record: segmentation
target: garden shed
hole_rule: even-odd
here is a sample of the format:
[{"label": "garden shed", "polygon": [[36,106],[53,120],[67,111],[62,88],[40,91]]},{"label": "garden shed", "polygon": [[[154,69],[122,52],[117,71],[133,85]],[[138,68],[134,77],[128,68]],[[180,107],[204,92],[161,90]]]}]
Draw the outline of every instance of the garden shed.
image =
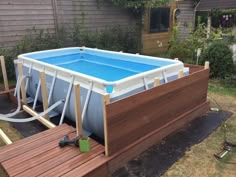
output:
[{"label": "garden shed", "polygon": [[[132,12],[132,10],[117,6],[113,2],[108,0],[104,1],[90,0],[85,1],[81,0],[50,0],[52,1],[43,0],[39,1],[35,0],[2,0],[0,3],[0,48],[6,48],[15,46],[23,37],[31,33],[35,34],[39,34],[42,30],[46,31],[50,34],[54,34],[59,30],[63,28],[63,32],[69,36],[71,36],[75,28],[82,28],[88,31],[100,31],[109,28],[114,28],[118,27],[129,29],[128,33],[133,33],[133,37],[139,38],[137,40],[141,47],[143,53],[150,54],[167,51],[172,34],[172,33],[176,20],[178,20],[180,31],[180,37],[185,38],[189,34],[194,18],[193,0],[189,0],[179,1],[175,0],[171,1],[166,5],[155,8],[145,8],[143,15],[143,20],[141,23],[141,16]],[[180,9],[181,13],[176,19],[175,13],[177,8]],[[118,33],[117,29],[114,33]]]}]

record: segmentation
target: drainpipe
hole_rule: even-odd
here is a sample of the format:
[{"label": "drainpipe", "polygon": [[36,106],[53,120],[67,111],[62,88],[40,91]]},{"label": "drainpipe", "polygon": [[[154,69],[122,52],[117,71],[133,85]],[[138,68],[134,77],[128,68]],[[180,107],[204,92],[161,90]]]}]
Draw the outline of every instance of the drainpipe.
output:
[{"label": "drainpipe", "polygon": [[211,17],[210,12],[208,12],[208,16],[207,25],[207,39],[209,39],[211,30]]},{"label": "drainpipe", "polygon": [[58,20],[57,5],[57,0],[52,0],[52,5],[53,13],[54,25],[55,29],[55,33],[58,34]]}]

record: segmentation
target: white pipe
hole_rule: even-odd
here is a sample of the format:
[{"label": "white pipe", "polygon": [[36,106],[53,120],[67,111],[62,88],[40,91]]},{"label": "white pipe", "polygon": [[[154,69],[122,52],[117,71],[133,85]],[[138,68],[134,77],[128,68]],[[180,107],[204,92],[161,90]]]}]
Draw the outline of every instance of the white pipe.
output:
[{"label": "white pipe", "polygon": [[60,120],[59,125],[61,125],[63,123],[65,114],[69,100],[71,93],[72,88],[74,80],[74,76],[73,75],[68,89],[68,90],[65,102],[62,114]]},{"label": "white pipe", "polygon": [[147,90],[149,89],[147,82],[145,77],[143,77],[143,80],[146,91]]},{"label": "white pipe", "polygon": [[93,86],[93,82],[91,82],[90,85],[90,87],[88,91],[84,105],[84,107],[82,113],[82,122],[84,120],[85,114],[87,110],[88,105],[91,93]]},{"label": "white pipe", "polygon": [[49,94],[48,99],[48,103],[50,106],[51,99],[53,92],[55,84],[57,73],[57,71],[55,71],[53,78],[52,83]]},{"label": "white pipe", "polygon": [[23,77],[19,79],[19,85],[17,89],[16,88],[17,92],[17,101],[18,105],[16,110],[14,112],[7,114],[0,114],[0,116],[9,117],[11,117],[15,115],[20,112],[21,107],[21,103],[20,92],[21,88],[20,90],[21,87],[20,87],[24,79],[28,77],[29,76],[23,76]]},{"label": "white pipe", "polygon": [[33,108],[35,111],[36,104],[38,99],[39,93],[41,86],[41,80],[39,79],[37,88],[35,98],[34,99]]},{"label": "white pipe", "polygon": [[23,118],[25,119],[19,118],[8,118],[4,116],[0,115],[0,120],[11,122],[20,123],[28,122],[36,120],[42,117],[47,114],[65,101],[64,100],[63,98],[62,100],[60,100],[55,103],[50,107],[48,109],[41,113],[36,116],[28,118]]}]

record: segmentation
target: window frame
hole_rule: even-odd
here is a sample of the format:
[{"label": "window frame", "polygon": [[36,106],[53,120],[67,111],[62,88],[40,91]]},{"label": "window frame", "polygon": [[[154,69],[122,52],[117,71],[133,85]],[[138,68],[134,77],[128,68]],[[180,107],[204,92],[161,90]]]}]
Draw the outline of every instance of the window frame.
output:
[{"label": "window frame", "polygon": [[[166,33],[170,32],[171,26],[171,15],[172,15],[171,11],[171,7],[169,6],[163,6],[165,7],[150,8],[148,10],[148,33],[152,34],[159,33]],[[151,10],[154,9],[159,9],[157,8],[164,9],[169,9],[169,23],[168,27],[166,31],[161,31],[155,30],[157,31],[153,30],[152,32],[151,27]]]}]

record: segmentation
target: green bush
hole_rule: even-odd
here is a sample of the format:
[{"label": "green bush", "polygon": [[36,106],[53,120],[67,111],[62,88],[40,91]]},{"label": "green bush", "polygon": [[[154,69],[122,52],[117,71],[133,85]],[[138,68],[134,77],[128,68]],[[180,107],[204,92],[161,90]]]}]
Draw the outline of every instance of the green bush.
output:
[{"label": "green bush", "polygon": [[81,26],[77,24],[72,34],[72,39],[75,45],[79,46],[83,46],[108,50],[117,51],[122,51],[132,53],[136,53],[140,51],[140,36],[138,30],[119,26],[108,28],[105,29],[100,31],[87,31]]},{"label": "green bush", "polygon": [[194,50],[191,45],[190,46],[188,41],[180,41],[182,42],[178,42],[178,44],[174,45],[170,48],[168,52],[169,52],[170,59],[171,58],[180,58],[178,59],[185,63],[193,63],[193,52]]},{"label": "green bush", "polygon": [[[17,57],[17,56],[24,53],[37,51],[51,49],[60,48],[65,46],[65,34],[63,30],[59,30],[57,34],[53,33],[49,33],[46,29],[46,31],[43,30],[37,31],[34,28],[29,34],[25,36],[19,41],[15,47],[10,48],[0,49],[0,55],[3,55],[5,58],[5,62],[7,70],[8,78],[9,79],[15,79],[15,74],[13,60],[18,58]],[[0,68],[0,84],[2,81],[2,73]]]},{"label": "green bush", "polygon": [[201,57],[201,61],[202,65],[205,61],[209,61],[210,62],[211,74],[210,72],[211,77],[224,79],[229,77],[232,76],[232,75],[234,71],[233,54],[232,50],[228,47],[228,44],[222,41],[215,41],[210,45],[209,45],[207,49],[206,49]]}]

